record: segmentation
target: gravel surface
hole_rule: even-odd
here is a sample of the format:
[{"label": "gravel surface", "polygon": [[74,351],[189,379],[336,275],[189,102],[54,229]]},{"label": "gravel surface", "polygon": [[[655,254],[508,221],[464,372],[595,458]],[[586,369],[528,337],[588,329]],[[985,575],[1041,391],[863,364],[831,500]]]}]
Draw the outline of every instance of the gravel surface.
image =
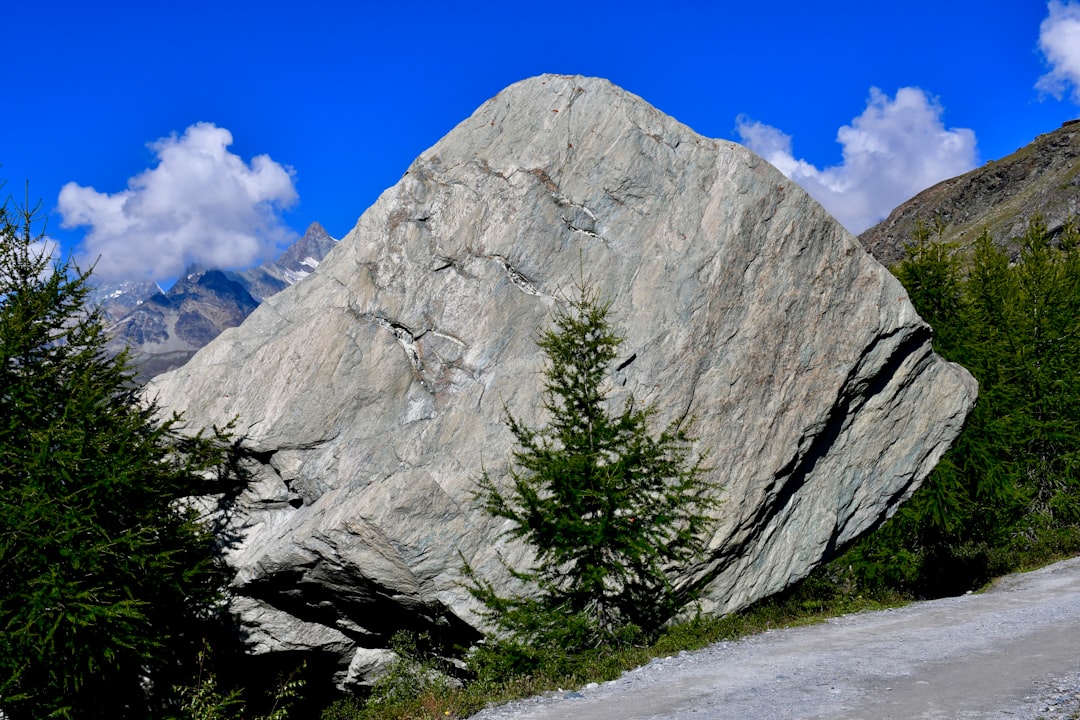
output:
[{"label": "gravel surface", "polygon": [[899,609],[854,614],[809,627],[770,631],[735,642],[722,642],[699,651],[656,660],[613,681],[569,692],[555,693],[484,710],[472,720],[727,720],[768,720],[772,718],[851,720],[968,719],[1055,720],[1080,718],[1080,557],[1029,573],[1003,577],[988,592],[916,603]]}]

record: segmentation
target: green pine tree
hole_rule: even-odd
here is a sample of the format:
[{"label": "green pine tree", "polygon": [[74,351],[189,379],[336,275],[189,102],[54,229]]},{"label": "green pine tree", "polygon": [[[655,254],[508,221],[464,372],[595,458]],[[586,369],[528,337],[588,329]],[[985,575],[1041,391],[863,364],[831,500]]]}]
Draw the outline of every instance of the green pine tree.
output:
[{"label": "green pine tree", "polygon": [[221,487],[229,443],[225,435],[181,436],[177,418],[160,422],[156,406],[142,402],[125,357],[110,357],[105,350],[106,336],[98,310],[86,307],[88,274],[69,263],[53,263],[33,230],[34,212],[6,204],[0,210],[0,715],[11,720],[51,718],[147,718],[159,710],[174,685],[188,681],[206,626],[216,612],[225,580],[210,532],[185,498]]},{"label": "green pine tree", "polygon": [[516,576],[539,589],[533,598],[503,598],[474,577],[473,593],[487,604],[495,621],[520,641],[555,644],[569,651],[635,636],[650,637],[689,600],[690,590],[672,584],[672,570],[701,555],[716,503],[699,457],[694,456],[687,417],[679,417],[654,438],[648,430],[655,409],[636,407],[631,399],[618,411],[610,409],[606,387],[621,343],[610,321],[611,304],[601,300],[598,291],[582,282],[567,309],[555,312],[554,327],[541,333],[537,343],[547,359],[541,402],[550,420],[543,427],[531,428],[507,413],[507,423],[518,444],[505,486],[485,471],[479,482],[478,497],[489,514],[513,521],[509,534],[526,542],[536,555],[533,567],[514,569]]},{"label": "green pine tree", "polygon": [[917,221],[912,243],[908,246],[906,257],[893,268],[893,272],[905,287],[912,303],[922,318],[935,330],[934,349],[947,354],[954,351],[958,339],[954,335],[960,324],[960,314],[963,302],[963,268],[955,245],[941,241],[940,237],[944,228],[940,221],[930,225]]},{"label": "green pine tree", "polygon": [[984,236],[976,243],[971,288],[971,325],[979,351],[970,364],[973,372],[980,380],[986,403],[995,407],[995,446],[988,447],[996,462],[1007,471],[1025,497],[1027,515],[1036,525],[1061,527],[1080,523],[1080,334],[1080,236],[1074,224],[1068,224],[1056,238],[1051,238],[1044,222],[1036,216],[1021,239],[1016,261]]}]

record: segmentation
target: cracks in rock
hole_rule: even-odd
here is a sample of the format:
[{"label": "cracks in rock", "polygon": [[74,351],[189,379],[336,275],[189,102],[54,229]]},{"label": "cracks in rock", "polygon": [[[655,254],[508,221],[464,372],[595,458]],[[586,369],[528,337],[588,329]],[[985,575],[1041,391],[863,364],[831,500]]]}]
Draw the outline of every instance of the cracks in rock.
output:
[{"label": "cracks in rock", "polygon": [[[564,194],[546,170],[542,168],[520,169],[537,179],[557,205],[568,211],[560,215],[561,221],[573,232],[580,232],[607,244],[608,242],[597,229],[599,224],[597,214],[585,204],[574,201]],[[477,159],[472,162],[479,170],[485,174],[497,177],[508,182],[511,177],[493,168],[483,159]],[[584,90],[578,87],[575,91],[575,96]],[[509,175],[515,174],[520,170],[516,170]],[[568,142],[568,147],[572,148],[572,144]]]},{"label": "cracks in rock", "polygon": [[580,232],[601,241],[607,245],[607,241],[600,234],[586,228],[576,226],[572,221],[565,217],[561,217],[561,219],[571,231]]},{"label": "cracks in rock", "polygon": [[422,225],[431,219],[432,216],[430,212],[424,215],[420,215],[413,217],[403,208],[398,208],[389,214],[387,221],[387,230],[392,233],[404,223],[416,223]]},{"label": "cracks in rock", "polygon": [[436,252],[428,267],[429,270],[434,273],[440,273],[447,270],[450,270],[462,278],[469,281],[477,281],[476,277],[466,269],[458,258],[441,255]]},{"label": "cracks in rock", "polygon": [[[391,333],[404,352],[414,378],[424,390],[434,395],[450,386],[453,382],[451,368],[469,372],[460,362],[460,352],[466,350],[469,346],[467,342],[455,334],[430,327],[419,330],[415,330],[401,322],[375,313],[358,311],[350,306],[350,311],[357,319],[374,324]],[[448,358],[439,353],[438,347],[425,346],[421,341],[429,335],[452,343],[462,349]]]},{"label": "cracks in rock", "polygon": [[583,212],[587,216],[589,220],[595,223],[597,219],[595,213],[585,205],[575,203],[567,202],[567,205]]},{"label": "cracks in rock", "polygon": [[636,123],[633,119],[628,118],[628,121],[643,135],[653,140],[659,144],[665,145],[673,151],[677,150],[678,146],[681,144],[677,135],[673,142],[670,141],[658,132],[649,132]]},{"label": "cracks in rock", "polygon": [[516,269],[505,256],[495,254],[485,257],[496,261],[500,264],[509,279],[518,289],[527,294],[535,296],[539,296],[543,294],[538,289],[532,280]]},{"label": "cracks in rock", "polygon": [[574,117],[572,110],[576,101],[586,90],[580,86],[575,86],[570,95],[563,109],[567,119],[566,124],[566,146],[568,158],[574,151],[574,147],[573,143],[574,133],[573,127],[574,123]]},{"label": "cracks in rock", "polygon": [[418,337],[404,324],[370,312],[361,312],[350,304],[349,311],[354,317],[365,322],[374,323],[391,333],[404,352],[409,362],[413,375],[425,389],[430,389],[422,375],[423,365],[417,343]]},{"label": "cracks in rock", "polygon": [[565,112],[570,113],[578,97],[584,93],[585,89],[580,86],[575,86],[569,98],[566,102],[564,109]]},{"label": "cracks in rock", "polygon": [[568,200],[561,193],[557,185],[550,177],[546,171],[541,168],[534,168],[527,171],[537,178],[551,194],[554,199],[561,204],[570,204]]},{"label": "cracks in rock", "polygon": [[[903,329],[880,335],[864,349],[861,355],[853,365],[823,423],[819,425],[815,434],[807,436],[808,440],[788,463],[774,474],[772,486],[780,486],[773,502],[761,504],[757,513],[745,523],[753,529],[745,541],[746,546],[759,542],[776,517],[783,515],[807,482],[819,462],[828,455],[849,424],[850,416],[866,405],[873,397],[881,393],[893,382],[903,363],[923,349],[930,347],[931,331],[926,326],[917,328],[890,350],[888,356],[872,376],[860,379],[866,363],[882,345],[901,333]],[[834,528],[829,544],[835,545],[843,526]],[[911,375],[919,375],[919,368],[912,368]]]},{"label": "cracks in rock", "polygon": [[[879,335],[865,348],[846,379],[843,386],[844,390],[839,403],[851,412],[859,409],[888,386],[898,371],[901,364],[910,357],[915,356],[920,349],[925,349],[920,366],[912,369],[910,374],[914,376],[918,374],[922,365],[931,360],[932,329],[925,325],[918,325],[904,336],[906,328],[898,328],[890,332]],[[855,380],[864,374],[864,367],[883,345],[891,341],[899,335],[900,341],[889,351],[886,359],[880,363],[880,370],[859,382]]]},{"label": "cracks in rock", "polygon": [[460,338],[450,333],[449,333],[432,329],[426,332],[430,332],[434,336],[448,340],[456,344],[464,349],[468,347],[468,344]]},{"label": "cracks in rock", "polygon": [[421,386],[430,391],[432,390],[424,377],[424,365],[421,358],[417,343],[420,336],[415,335],[408,327],[403,324],[384,317],[374,315],[369,313],[365,313],[363,319],[374,322],[391,333],[405,353],[411,367],[414,376]]},{"label": "cracks in rock", "polygon": [[602,190],[613,202],[622,207],[626,207],[639,216],[643,214],[641,209],[638,204],[649,196],[647,192],[642,186],[635,185],[629,178],[622,180],[619,185],[613,187],[603,186]]},{"label": "cracks in rock", "polygon": [[573,216],[561,215],[560,219],[571,231],[583,233],[607,244],[607,240],[602,235],[596,231],[597,224],[597,216],[590,208],[583,204],[574,202],[561,192],[559,188],[546,171],[541,168],[534,168],[527,171],[538,179],[559,206],[574,211]]},{"label": "cracks in rock", "polygon": [[674,142],[669,141],[657,133],[647,135],[657,142],[665,145],[674,151],[680,146],[680,141],[676,138]]},{"label": "cracks in rock", "polygon": [[472,162],[482,173],[500,178],[504,181],[508,180],[507,176],[491,167],[485,158],[475,158]]}]

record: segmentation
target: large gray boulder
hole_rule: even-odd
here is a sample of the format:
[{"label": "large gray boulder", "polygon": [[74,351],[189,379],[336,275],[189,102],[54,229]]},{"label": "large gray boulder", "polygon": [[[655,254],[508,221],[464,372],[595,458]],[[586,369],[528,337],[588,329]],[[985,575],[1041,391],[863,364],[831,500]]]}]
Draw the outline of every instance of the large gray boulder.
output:
[{"label": "large gray boulder", "polygon": [[932,354],[930,330],[915,313],[902,286],[817,204],[771,166],[738,144],[705,138],[603,79],[547,75],[517,83],[493,98],[414,162],[400,181],[384,193],[308,279],[264,302],[240,327],[226,331],[182,368],[157,378],[148,390],[166,409],[182,411],[193,426],[238,419],[252,457],[253,481],[236,520],[243,540],[229,555],[236,572],[234,608],[245,623],[255,652],[319,649],[338,659],[338,684],[358,683],[385,659],[387,638],[399,627],[427,628],[466,639],[479,620],[459,577],[462,556],[484,575],[502,583],[498,555],[522,562],[528,552],[501,537],[502,527],[474,506],[470,493],[482,467],[498,477],[513,446],[502,412],[539,424],[542,358],[534,344],[536,333],[583,273],[609,297],[626,343],[612,386],[616,404],[627,394],[658,407],[657,426],[690,409],[721,505],[708,558],[680,574],[680,582],[703,581],[705,610],[726,613],[785,588],[888,515],[915,489],[955,438],[976,397],[976,383],[964,370]]}]

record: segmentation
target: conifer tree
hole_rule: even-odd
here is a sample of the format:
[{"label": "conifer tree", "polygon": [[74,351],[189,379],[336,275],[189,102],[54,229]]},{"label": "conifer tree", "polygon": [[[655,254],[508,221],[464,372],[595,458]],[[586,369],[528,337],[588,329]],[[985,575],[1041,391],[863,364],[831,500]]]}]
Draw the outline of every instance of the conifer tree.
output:
[{"label": "conifer tree", "polygon": [[545,330],[536,342],[547,358],[541,402],[549,419],[544,427],[532,428],[507,413],[507,423],[517,442],[506,486],[485,472],[480,481],[477,496],[489,514],[513,521],[509,534],[525,541],[536,555],[533,567],[513,569],[518,578],[535,584],[540,593],[534,598],[502,598],[488,586],[474,580],[473,593],[486,603],[494,620],[521,641],[559,643],[567,650],[653,634],[689,599],[689,590],[672,585],[672,569],[702,553],[716,496],[710,493],[701,458],[694,455],[687,417],[679,417],[654,438],[648,428],[656,410],[637,407],[631,398],[619,411],[609,407],[607,388],[621,342],[610,320],[611,304],[601,300],[598,291],[582,281],[567,309],[555,312],[552,329]]},{"label": "conifer tree", "polygon": [[918,220],[905,258],[893,268],[893,272],[904,286],[913,305],[922,317],[934,330],[934,349],[946,355],[955,350],[957,339],[954,335],[959,328],[964,289],[962,264],[955,245],[940,240],[944,227],[940,221],[930,225]]},{"label": "conifer tree", "polygon": [[979,352],[971,353],[970,368],[979,380],[984,404],[994,407],[994,443],[986,448],[1023,493],[1027,514],[1041,523],[1080,525],[1080,350],[1080,235],[1074,223],[1067,223],[1057,237],[1052,239],[1042,218],[1036,215],[1019,241],[1019,252],[1015,260],[984,235],[976,242],[970,286],[970,332]]},{"label": "conifer tree", "polygon": [[844,560],[867,580],[912,590],[923,595],[953,594],[968,590],[1042,552],[1069,552],[1080,548],[1080,231],[1070,222],[1053,239],[1041,219],[1033,217],[1013,256],[984,233],[975,241],[966,267],[949,247],[918,233],[907,258],[894,269],[919,313],[935,328],[935,348],[948,359],[964,365],[980,383],[979,399],[957,441],[924,483],[887,524],[856,545]]},{"label": "conifer tree", "polygon": [[230,443],[219,433],[192,438],[181,435],[177,418],[160,422],[157,408],[142,402],[125,357],[109,357],[104,346],[107,339],[98,310],[86,307],[88,274],[69,263],[54,263],[33,230],[34,212],[4,204],[0,209],[0,716],[9,720],[52,718],[144,718],[154,716],[175,684],[185,682],[226,579],[217,563],[213,537],[184,498],[214,490]]}]

